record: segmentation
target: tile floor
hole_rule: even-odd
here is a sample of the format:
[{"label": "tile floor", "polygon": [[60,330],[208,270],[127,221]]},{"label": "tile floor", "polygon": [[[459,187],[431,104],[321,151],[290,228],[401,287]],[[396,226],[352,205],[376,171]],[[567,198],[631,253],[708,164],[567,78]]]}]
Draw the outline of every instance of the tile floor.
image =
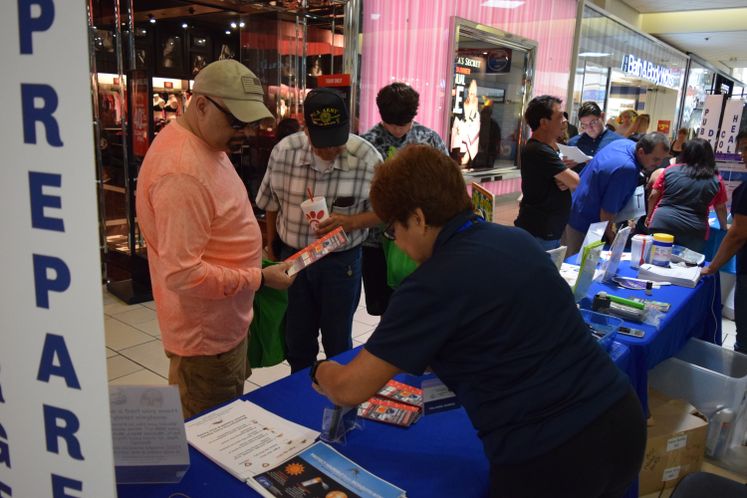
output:
[{"label": "tile floor", "polygon": [[[103,294],[108,379],[110,384],[148,384],[163,385],[167,384],[168,368],[168,360],[164,353],[153,301],[134,305],[126,305],[104,289]],[[249,392],[291,374],[287,361],[273,367],[253,369],[250,379],[245,382],[245,392]],[[354,316],[353,329],[353,343],[355,347],[364,344],[378,323],[379,317],[370,316],[365,309],[364,296]],[[323,357],[321,346],[319,357]]]}]

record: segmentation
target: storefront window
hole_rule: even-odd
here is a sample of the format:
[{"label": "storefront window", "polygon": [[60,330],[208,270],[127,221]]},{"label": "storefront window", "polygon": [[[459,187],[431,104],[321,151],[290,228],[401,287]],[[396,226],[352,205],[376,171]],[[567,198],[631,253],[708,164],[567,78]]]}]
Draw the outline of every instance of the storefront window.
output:
[{"label": "storefront window", "polygon": [[[110,281],[109,290],[129,303],[150,299],[146,292],[138,299],[136,288],[149,289],[145,242],[140,234],[134,206],[138,171],[150,144],[157,134],[185,112],[189,104],[195,77],[203,67],[217,60],[236,59],[248,66],[261,80],[265,93],[265,103],[275,116],[275,122],[263,122],[258,133],[229,155],[250,196],[252,200],[263,177],[270,152],[277,141],[277,124],[284,119],[302,120],[304,95],[313,87],[332,84],[323,77],[343,71],[346,0],[307,0],[303,2],[243,2],[239,5],[208,5],[198,2],[93,0],[89,11],[89,24],[91,60],[91,80],[94,93],[94,131],[98,141],[97,162],[102,252],[104,256],[105,280]],[[357,75],[346,78],[348,87]],[[258,218],[262,224],[262,212],[257,212]]]},{"label": "storefront window", "polygon": [[577,120],[576,112],[582,101],[593,100],[604,109],[608,120],[618,118],[626,109],[650,115],[650,124],[647,131],[662,131],[668,134],[674,133],[678,114],[683,81],[687,63],[687,56],[609,17],[600,10],[588,5],[584,7],[579,44],[579,51],[575,79],[571,120]]}]

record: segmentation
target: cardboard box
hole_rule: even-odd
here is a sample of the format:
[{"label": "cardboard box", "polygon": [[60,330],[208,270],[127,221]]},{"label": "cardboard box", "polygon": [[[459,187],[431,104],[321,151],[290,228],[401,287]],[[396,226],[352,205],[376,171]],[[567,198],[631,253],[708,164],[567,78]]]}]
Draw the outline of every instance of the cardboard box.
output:
[{"label": "cardboard box", "polygon": [[645,455],[639,478],[639,494],[644,495],[657,492],[663,489],[674,487],[684,475],[700,470],[704,457],[708,423],[700,416],[696,416],[697,412],[693,406],[683,400],[669,398],[654,391],[649,392],[649,406],[651,418],[649,424]]}]

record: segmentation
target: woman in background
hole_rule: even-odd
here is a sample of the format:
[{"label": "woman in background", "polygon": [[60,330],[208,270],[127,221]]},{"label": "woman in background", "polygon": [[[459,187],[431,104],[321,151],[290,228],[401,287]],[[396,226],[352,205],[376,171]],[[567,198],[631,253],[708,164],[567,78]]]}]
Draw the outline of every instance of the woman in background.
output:
[{"label": "woman in background", "polygon": [[647,133],[650,123],[650,114],[640,114],[636,119],[631,129],[631,133],[628,138],[636,142],[644,135]]},{"label": "woman in background", "polygon": [[649,218],[646,224],[650,233],[664,232],[673,235],[675,243],[701,253],[704,251],[709,230],[708,215],[710,206],[714,206],[721,229],[727,230],[726,190],[716,168],[714,153],[709,142],[702,139],[694,139],[686,142],[679,159],[683,162],[668,167],[657,177],[649,198]]},{"label": "woman in background", "polygon": [[685,143],[687,140],[688,132],[688,128],[680,128],[675,139],[672,143],[670,147],[670,155],[676,159],[682,151]]},{"label": "woman in background", "polygon": [[629,109],[622,112],[619,117],[619,125],[616,127],[615,132],[624,137],[628,137],[634,132],[632,131],[634,124],[635,120],[637,117],[637,111]]}]

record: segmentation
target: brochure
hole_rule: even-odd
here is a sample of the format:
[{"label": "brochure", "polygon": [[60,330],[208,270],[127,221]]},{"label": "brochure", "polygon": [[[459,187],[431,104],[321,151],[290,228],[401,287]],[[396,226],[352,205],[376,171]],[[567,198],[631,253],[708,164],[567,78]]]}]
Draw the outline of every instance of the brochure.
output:
[{"label": "brochure", "polygon": [[371,420],[396,425],[402,427],[408,427],[417,421],[421,415],[421,411],[418,407],[385,399],[383,398],[373,397],[365,402],[360,404],[358,408],[358,416]]},{"label": "brochure", "polygon": [[567,159],[572,160],[577,163],[584,163],[589,161],[594,158],[587,155],[577,147],[573,146],[569,146],[562,144],[557,144],[563,159]]},{"label": "brochure", "polygon": [[185,425],[188,442],[216,464],[267,498],[280,497],[294,497],[321,498],[330,496],[398,498],[406,496],[404,491],[373,475],[323,443],[315,441],[320,433],[278,416],[248,401],[237,400],[229,404],[188,422]]},{"label": "brochure", "polygon": [[354,463],[325,443],[319,442],[292,458],[273,468],[256,475],[248,484],[265,497],[296,498],[300,497],[309,498],[401,498],[406,496],[405,491],[377,477]]},{"label": "brochure", "polygon": [[416,387],[396,381],[392,379],[387,382],[380,390],[376,396],[389,399],[396,402],[408,404],[417,407],[422,408],[423,402],[423,391]]},{"label": "brochure", "polygon": [[672,264],[668,267],[662,267],[651,264],[642,264],[639,270],[638,277],[642,279],[650,280],[654,282],[668,282],[674,285],[685,287],[694,288],[701,277],[700,267],[696,266],[692,267],[679,266]]},{"label": "brochure", "polygon": [[471,197],[474,211],[484,218],[487,222],[492,222],[494,217],[493,217],[495,206],[495,195],[475,181],[471,183],[472,192]]},{"label": "brochure", "polygon": [[337,228],[315,241],[305,248],[288,257],[285,261],[289,261],[293,264],[287,271],[288,276],[292,276],[317,261],[331,252],[350,243],[347,235],[341,227]]}]

